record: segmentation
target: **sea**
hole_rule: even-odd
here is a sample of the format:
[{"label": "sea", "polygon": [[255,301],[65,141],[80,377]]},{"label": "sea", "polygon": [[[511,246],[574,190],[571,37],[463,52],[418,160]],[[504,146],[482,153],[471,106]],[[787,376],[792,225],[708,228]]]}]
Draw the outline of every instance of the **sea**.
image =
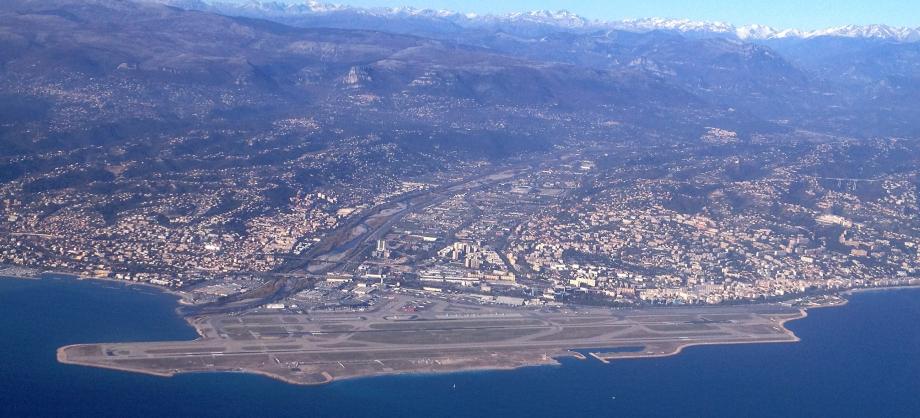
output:
[{"label": "sea", "polygon": [[321,386],[295,386],[254,375],[238,373],[195,373],[166,378],[57,363],[56,348],[73,343],[193,339],[197,334],[175,314],[176,297],[147,288],[131,287],[115,283],[46,278],[42,280],[0,279],[0,417],[512,417],[920,417],[920,290],[912,289],[857,293],[846,306],[811,310],[807,318],[786,324],[803,340],[798,343],[688,347],[682,354],[666,358],[616,361],[606,365],[594,360],[563,359],[560,366],[531,367],[510,371],[472,372],[438,375],[406,375],[341,381]]}]

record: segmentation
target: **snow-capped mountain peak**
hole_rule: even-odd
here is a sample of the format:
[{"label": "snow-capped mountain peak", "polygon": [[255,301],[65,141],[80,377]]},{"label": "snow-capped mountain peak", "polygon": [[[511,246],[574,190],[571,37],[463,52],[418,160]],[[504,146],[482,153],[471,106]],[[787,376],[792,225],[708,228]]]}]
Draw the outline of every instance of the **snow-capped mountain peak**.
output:
[{"label": "snow-capped mountain peak", "polygon": [[863,26],[851,25],[847,25],[805,33],[806,37],[829,36],[855,38],[868,38],[891,39],[910,42],[920,40],[920,28],[917,29],[892,27],[887,25],[867,25]]},{"label": "snow-capped mountain peak", "polygon": [[534,10],[536,11],[521,12],[500,16],[489,15],[485,16],[478,16],[478,21],[474,17],[468,24],[475,25],[482,22],[488,22],[492,23],[499,22],[517,23],[521,22],[528,23],[532,23],[569,29],[578,29],[590,27],[593,23],[578,15],[568,11],[562,10],[557,11],[541,10]]},{"label": "snow-capped mountain peak", "polygon": [[756,24],[737,27],[725,22],[662,18],[657,17],[614,21],[590,20],[571,12],[563,10],[557,11],[541,10],[500,15],[483,15],[443,10],[420,9],[411,7],[383,8],[362,8],[310,0],[297,3],[276,0],[147,0],[189,9],[212,11],[225,14],[255,17],[284,17],[289,18],[330,15],[338,13],[352,13],[383,18],[406,16],[441,19],[462,27],[476,28],[492,25],[535,24],[569,31],[618,30],[635,32],[668,31],[687,34],[732,37],[742,40],[761,40],[791,38],[841,37],[881,39],[900,42],[911,42],[920,41],[920,28],[907,28],[884,25],[849,25],[810,31],[794,29],[778,29],[768,26]]},{"label": "snow-capped mountain peak", "polygon": [[729,33],[734,31],[734,27],[728,23],[722,22],[718,22],[696,21],[688,19],[673,19],[654,17],[653,18],[633,19],[629,19],[620,21],[604,22],[609,26],[615,29],[638,31],[669,30],[667,31],[706,33],[722,34]]},{"label": "snow-capped mountain peak", "polygon": [[766,39],[774,37],[780,32],[769,26],[754,24],[755,25],[750,25],[739,27],[735,30],[736,36],[740,39],[744,40],[751,39]]}]

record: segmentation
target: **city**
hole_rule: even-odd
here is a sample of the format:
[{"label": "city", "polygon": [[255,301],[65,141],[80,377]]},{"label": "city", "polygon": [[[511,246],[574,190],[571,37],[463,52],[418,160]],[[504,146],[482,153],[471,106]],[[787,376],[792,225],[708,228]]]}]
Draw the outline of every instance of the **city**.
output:
[{"label": "city", "polygon": [[[296,292],[262,306],[302,312],[318,309],[366,309],[374,304],[380,294],[411,289],[435,298],[465,297],[487,304],[557,306],[566,302],[610,306],[757,303],[867,287],[916,285],[919,279],[916,167],[891,172],[881,169],[868,178],[833,178],[833,158],[843,158],[856,145],[881,160],[917,153],[913,142],[895,140],[856,144],[850,142],[739,144],[735,141],[718,147],[652,150],[625,143],[609,149],[598,143],[576,143],[556,150],[553,157],[500,164],[483,163],[393,183],[393,187],[363,189],[349,185],[322,187],[309,194],[289,194],[278,214],[253,216],[236,230],[226,227],[228,220],[262,205],[272,196],[250,188],[221,188],[219,193],[159,197],[105,221],[97,208],[117,205],[121,196],[74,195],[68,192],[40,192],[29,206],[16,199],[17,188],[31,183],[9,183],[3,209],[6,231],[0,249],[1,263],[100,278],[150,283],[184,292],[189,303],[213,303],[261,289],[282,278],[294,280]],[[340,238],[342,231],[351,233],[347,257],[322,265],[317,247]],[[356,226],[353,219],[406,198],[411,201],[383,219]],[[750,163],[769,155],[774,166],[760,167]],[[343,242],[334,242],[322,249],[328,253]],[[658,161],[642,161],[643,155],[655,154]],[[235,181],[229,172],[219,184]]]},{"label": "city", "polygon": [[0,341],[0,416],[5,417],[492,417],[914,417],[920,409],[920,327],[920,5],[894,0],[824,2],[804,0],[598,2],[585,0],[508,2],[429,0],[356,0],[351,5],[302,0],[2,0],[0,4]]}]

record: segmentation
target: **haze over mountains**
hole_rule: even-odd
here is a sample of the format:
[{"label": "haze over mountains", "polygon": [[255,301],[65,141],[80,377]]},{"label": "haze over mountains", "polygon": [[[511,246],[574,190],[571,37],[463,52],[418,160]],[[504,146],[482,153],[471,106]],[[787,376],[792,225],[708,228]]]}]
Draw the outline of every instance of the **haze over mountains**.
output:
[{"label": "haze over mountains", "polygon": [[920,41],[920,28],[895,27],[883,24],[861,25],[849,25],[813,30],[803,30],[791,28],[779,29],[759,24],[737,26],[724,22],[661,18],[626,19],[618,21],[592,20],[564,10],[557,11],[539,10],[501,15],[483,15],[445,10],[420,9],[411,7],[381,8],[365,8],[319,2],[310,0],[302,3],[252,0],[152,0],[182,8],[216,12],[224,14],[290,21],[292,23],[333,26],[338,25],[350,25],[346,21],[351,18],[351,26],[360,25],[361,20],[376,21],[372,23],[396,31],[401,31],[397,22],[386,22],[394,19],[403,24],[408,19],[419,21],[427,20],[440,26],[431,27],[447,32],[461,28],[485,29],[490,28],[532,28],[543,25],[544,30],[588,31],[615,30],[646,32],[659,30],[701,36],[722,36],[745,40],[760,40],[793,38],[804,39],[822,37],[872,38],[904,42]]},{"label": "haze over mountains", "polygon": [[[286,99],[301,107],[334,106],[337,113],[350,106],[405,113],[406,99],[421,107],[444,106],[442,116],[452,112],[480,113],[495,105],[544,106],[558,110],[595,113],[596,120],[640,121],[664,109],[678,127],[682,120],[732,119],[750,126],[801,127],[857,135],[904,135],[917,133],[918,105],[914,99],[920,80],[920,45],[907,32],[890,28],[855,28],[845,36],[757,36],[758,42],[741,41],[731,33],[746,30],[763,34],[764,29],[735,29],[727,25],[658,20],[606,23],[589,21],[567,13],[534,12],[495,17],[410,9],[365,9],[310,3],[289,6],[270,2],[206,3],[196,0],[167,0],[171,8],[153,2],[87,1],[12,1],[3,4],[3,64],[7,91],[42,90],[37,85],[66,77],[66,83],[99,85],[110,79],[139,84],[147,93],[132,97],[133,102],[149,98],[144,111],[161,111],[183,120],[192,115],[203,120],[221,104],[148,96],[162,93],[155,83],[188,86],[182,93],[214,94],[214,89],[233,88],[272,108],[292,110]],[[343,98],[361,90],[366,102]],[[109,107],[128,98],[109,95]],[[491,119],[508,109],[488,112]],[[656,128],[667,130],[655,116]]]},{"label": "haze over mountains", "polygon": [[817,118],[834,120],[833,124],[855,117],[860,119],[858,131],[865,133],[868,126],[914,116],[910,102],[918,81],[917,59],[920,28],[901,28],[881,24],[861,26],[852,25],[808,31],[795,29],[778,29],[758,24],[737,27],[728,23],[655,18],[614,21],[591,20],[565,11],[554,12],[543,10],[502,15],[483,15],[406,7],[394,8],[363,8],[309,1],[302,3],[286,3],[274,1],[180,0],[159,0],[185,9],[204,10],[229,15],[267,19],[298,27],[362,29],[413,35],[454,42],[542,62],[565,63],[594,69],[639,71],[669,82],[678,81],[680,88],[736,110],[751,110],[763,117],[784,123],[794,115],[808,114],[808,125],[815,123]]}]

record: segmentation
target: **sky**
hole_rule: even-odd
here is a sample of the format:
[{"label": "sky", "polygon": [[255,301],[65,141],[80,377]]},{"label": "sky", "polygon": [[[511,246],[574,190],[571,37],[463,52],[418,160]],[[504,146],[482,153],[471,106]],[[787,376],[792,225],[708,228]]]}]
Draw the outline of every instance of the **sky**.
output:
[{"label": "sky", "polygon": [[[445,9],[463,12],[490,13],[504,13],[542,9],[553,10],[567,10],[592,19],[613,20],[648,17],[686,18],[696,20],[722,21],[738,25],[758,23],[780,28],[793,28],[810,30],[850,24],[887,24],[893,26],[920,27],[920,0],[606,0],[400,0],[328,0],[323,2],[369,7],[380,6],[411,6],[420,8]],[[285,0],[289,2],[298,2],[303,0]]]}]

